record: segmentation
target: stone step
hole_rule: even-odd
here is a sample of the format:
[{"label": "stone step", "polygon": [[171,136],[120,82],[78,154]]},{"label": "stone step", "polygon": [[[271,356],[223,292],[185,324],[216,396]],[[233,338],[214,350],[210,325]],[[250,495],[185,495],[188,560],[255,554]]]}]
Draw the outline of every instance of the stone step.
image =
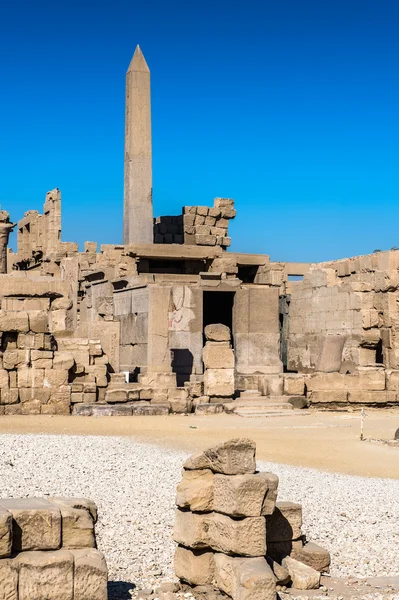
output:
[{"label": "stone step", "polygon": [[307,411],[299,410],[295,410],[290,411],[264,408],[255,408],[246,410],[238,409],[233,413],[239,416],[247,418],[253,418],[268,417],[266,418],[275,417],[285,417],[295,415],[305,415]]}]

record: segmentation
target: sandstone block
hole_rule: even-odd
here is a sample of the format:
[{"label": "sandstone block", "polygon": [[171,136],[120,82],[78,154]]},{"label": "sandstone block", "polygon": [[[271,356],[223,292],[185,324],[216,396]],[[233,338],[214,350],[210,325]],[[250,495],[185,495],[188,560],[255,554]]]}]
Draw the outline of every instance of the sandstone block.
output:
[{"label": "sandstone block", "polygon": [[71,395],[71,403],[74,404],[79,403],[83,403],[83,392],[72,392]]},{"label": "sandstone block", "polygon": [[73,566],[74,562],[72,553],[66,550],[56,550],[58,551],[44,552],[38,551],[21,553],[17,558],[20,570],[19,577],[19,600],[57,600],[73,600]]},{"label": "sandstone block", "polygon": [[207,342],[203,350],[203,361],[206,369],[234,369],[234,354],[233,350],[229,347],[217,342]]},{"label": "sandstone block", "polygon": [[44,379],[44,375],[45,371],[42,369],[32,369],[28,367],[25,367],[18,369],[17,377],[18,387],[20,388],[43,387]]},{"label": "sandstone block", "polygon": [[8,371],[4,369],[0,369],[0,389],[8,388],[9,386],[9,376]]},{"label": "sandstone block", "polygon": [[49,401],[50,395],[50,390],[47,388],[42,388],[32,387],[30,388],[21,388],[19,391],[19,398],[21,403],[31,402],[35,400],[39,401],[41,404],[45,404]]},{"label": "sandstone block", "polygon": [[48,330],[48,319],[46,311],[36,310],[32,310],[28,312],[29,320],[29,328],[32,332],[37,333],[46,333]]},{"label": "sandstone block", "polygon": [[32,349],[30,355],[31,364],[33,369],[44,369],[49,368],[50,370],[53,366],[53,352],[48,350],[42,350]]},{"label": "sandstone block", "polygon": [[282,564],[289,572],[292,582],[292,586],[297,589],[301,590],[318,589],[320,585],[320,573],[314,569],[290,557],[287,557],[282,560]]},{"label": "sandstone block", "polygon": [[39,415],[41,412],[41,405],[40,401],[34,400],[32,400],[32,401],[21,404],[21,414],[24,415]]},{"label": "sandstone block", "polygon": [[234,517],[254,517],[261,516],[264,503],[268,489],[267,479],[257,474],[251,474],[230,476],[219,474],[214,475],[214,511],[222,513]]},{"label": "sandstone block", "polygon": [[62,532],[62,546],[66,548],[95,548],[94,521],[89,511],[84,508],[76,508],[67,504],[64,504],[60,501],[56,503],[61,512]]},{"label": "sandstone block", "polygon": [[300,548],[294,549],[291,553],[291,557],[307,565],[320,572],[329,572],[329,570],[331,559],[329,552],[324,548],[313,542],[308,542]]},{"label": "sandstone block", "polygon": [[176,505],[181,508],[188,508],[192,511],[199,512],[211,512],[213,509],[214,474],[208,468],[203,470],[183,471],[183,476],[182,481],[177,485]]},{"label": "sandstone block", "polygon": [[300,538],[302,534],[302,505],[290,502],[277,502],[274,512],[266,517],[266,522],[267,532],[266,536],[267,542],[281,542],[293,540]]},{"label": "sandstone block", "polygon": [[276,580],[276,584],[281,586],[286,585],[291,582],[290,576],[287,569],[281,565],[277,562],[272,560],[269,557],[268,563],[272,570],[275,576]]},{"label": "sandstone block", "polygon": [[182,399],[170,398],[169,401],[170,411],[175,414],[189,414],[192,410],[192,402],[191,398]]},{"label": "sandstone block", "polygon": [[216,414],[223,413],[224,409],[224,408],[223,404],[219,403],[200,403],[195,406],[195,414],[203,415]]},{"label": "sandstone block", "polygon": [[98,512],[97,506],[94,501],[87,498],[60,497],[50,497],[48,500],[52,503],[58,506],[67,506],[71,508],[78,509],[86,510],[91,516],[95,524],[97,522]]},{"label": "sandstone block", "polygon": [[70,415],[71,411],[70,405],[66,403],[58,403],[56,404],[49,404],[41,405],[40,414],[47,415]]},{"label": "sandstone block", "polygon": [[108,596],[107,590],[108,572],[106,562],[102,553],[95,549],[81,549],[79,550],[71,550],[74,557],[74,600],[107,600]]},{"label": "sandstone block", "polygon": [[216,236],[212,235],[196,234],[195,237],[196,244],[198,245],[215,246],[216,244]]},{"label": "sandstone block", "polygon": [[169,405],[157,404],[159,405],[136,405],[132,407],[132,412],[133,416],[143,416],[168,415],[170,411]]},{"label": "sandstone block", "polygon": [[110,403],[121,402],[126,402],[127,400],[127,390],[125,389],[111,389],[106,391],[105,398],[106,402]]},{"label": "sandstone block", "polygon": [[44,381],[43,385],[46,387],[56,387],[63,386],[68,384],[68,370],[64,369],[58,369],[52,368],[54,369],[45,369]]},{"label": "sandstone block", "polygon": [[334,391],[312,391],[309,396],[311,404],[338,403],[346,403],[348,398],[348,392],[345,390],[336,390]]},{"label": "sandstone block", "polygon": [[215,577],[217,586],[224,592],[234,600],[275,600],[276,596],[276,581],[273,573],[265,558],[261,557],[257,558],[239,558],[217,553],[215,556]]},{"label": "sandstone block", "polygon": [[296,396],[294,395],[302,396],[305,392],[305,380],[304,376],[295,374],[291,375],[285,374],[284,377],[284,395],[291,395]]},{"label": "sandstone block", "polygon": [[4,559],[0,561],[0,600],[19,600],[18,593],[19,565],[17,559]]},{"label": "sandstone block", "polygon": [[256,445],[252,440],[245,438],[235,438],[214,446],[201,453],[196,454],[187,459],[184,465],[184,469],[192,470],[199,469],[210,469],[214,472],[229,475],[234,475],[250,473],[255,473],[256,467],[255,457]]},{"label": "sandstone block", "polygon": [[29,324],[28,313],[24,311],[6,311],[0,310],[0,331],[5,332],[20,332],[24,333],[29,331]]},{"label": "sandstone block", "polygon": [[373,391],[360,390],[356,391],[349,391],[348,396],[348,402],[356,404],[387,404],[396,403],[397,393],[393,391]]},{"label": "sandstone block", "polygon": [[54,369],[69,370],[74,366],[75,362],[74,358],[72,353],[67,351],[55,351],[53,359],[53,365]]},{"label": "sandstone block", "polygon": [[231,337],[230,329],[226,325],[220,324],[211,324],[206,326],[204,332],[205,336],[208,341],[222,342],[223,341],[230,341]]},{"label": "sandstone block", "polygon": [[21,409],[22,405],[20,404],[11,404],[3,407],[4,409],[4,414],[7,415],[18,415],[22,414],[22,410]]},{"label": "sandstone block", "polygon": [[97,399],[96,392],[84,392],[83,395],[83,402],[86,403],[95,403]]},{"label": "sandstone block", "polygon": [[212,584],[214,577],[214,556],[213,552],[196,550],[192,550],[179,546],[176,549],[174,557],[174,568],[176,576],[180,579],[192,585],[203,585]]},{"label": "sandstone block", "polygon": [[1,389],[0,396],[0,404],[3,405],[10,405],[17,404],[19,399],[19,393],[18,388],[13,388],[9,389]]},{"label": "sandstone block", "polygon": [[59,509],[44,499],[36,498],[25,498],[21,499],[0,499],[0,506],[6,509],[12,514],[13,522],[13,535],[12,548],[13,552],[19,552],[27,550],[49,550],[58,549],[61,544],[61,515]]},{"label": "sandstone block", "polygon": [[266,534],[265,519],[261,517],[246,518],[239,520],[234,520],[225,515],[214,513],[196,514],[191,512],[178,509],[176,513],[174,536],[176,542],[194,549],[211,548],[217,551],[232,554],[247,556],[264,556],[266,552]]},{"label": "sandstone block", "polygon": [[29,351],[24,350],[10,349],[7,348],[3,355],[3,366],[5,370],[10,370],[26,366],[28,363],[29,365],[30,355]]},{"label": "sandstone block", "polygon": [[234,395],[235,388],[234,373],[234,369],[227,369],[206,369],[204,376],[204,387],[205,395],[224,397],[230,397]]},{"label": "sandstone block", "polygon": [[[11,555],[12,543],[12,514],[6,509],[0,506],[0,560]],[[0,591],[0,600],[1,598],[1,589]]]}]

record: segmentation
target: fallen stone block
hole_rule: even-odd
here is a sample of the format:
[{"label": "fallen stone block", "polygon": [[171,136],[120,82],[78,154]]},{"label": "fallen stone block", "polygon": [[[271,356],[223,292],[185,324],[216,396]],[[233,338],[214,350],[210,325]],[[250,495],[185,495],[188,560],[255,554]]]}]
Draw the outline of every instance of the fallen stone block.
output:
[{"label": "fallen stone block", "polygon": [[291,580],[288,570],[277,562],[269,558],[268,559],[268,563],[272,570],[275,576],[276,580],[276,585],[285,586],[289,584]]},{"label": "fallen stone block", "polygon": [[102,553],[95,549],[79,549],[71,551],[74,558],[74,600],[107,600],[108,596],[107,590],[108,578],[108,572],[106,562]]},{"label": "fallen stone block", "polygon": [[272,571],[265,558],[237,558],[217,553],[215,556],[215,577],[217,586],[224,592],[234,600],[275,600],[276,596],[276,580]]},{"label": "fallen stone block", "polygon": [[330,553],[324,548],[315,543],[310,541],[303,545],[301,548],[293,549],[291,553],[291,557],[307,565],[320,572],[329,572],[329,569],[331,560]]},{"label": "fallen stone block", "polygon": [[299,539],[302,534],[302,505],[290,502],[277,502],[274,512],[266,517],[266,525],[267,531],[266,536],[267,542],[281,542]]},{"label": "fallen stone block", "polygon": [[75,365],[75,361],[72,353],[67,351],[55,351],[53,359],[53,365],[54,369],[58,369],[67,370],[71,369]]},{"label": "fallen stone block", "polygon": [[196,405],[195,410],[195,414],[205,414],[205,415],[222,413],[224,411],[224,407],[222,403],[201,403]]},{"label": "fallen stone block", "polygon": [[254,442],[246,438],[235,438],[207,449],[204,452],[193,455],[184,462],[184,468],[189,470],[198,469],[210,469],[214,472],[229,475],[234,475],[250,473],[255,473],[256,467],[255,456],[256,446]]},{"label": "fallen stone block", "polygon": [[74,561],[72,553],[66,550],[62,550],[44,552],[40,551],[24,552],[18,555],[17,559],[19,567],[19,600],[58,600],[74,600],[73,579]]},{"label": "fallen stone block", "polygon": [[278,489],[279,479],[277,475],[273,473],[269,472],[259,472],[257,475],[265,480],[267,485],[267,489],[265,497],[263,503],[261,514],[264,516],[270,515],[274,512],[276,504]]},{"label": "fallen stone block", "polygon": [[318,589],[320,586],[320,573],[314,569],[290,557],[287,557],[282,560],[282,566],[286,568],[290,575],[293,587],[300,590]]},{"label": "fallen stone block", "polygon": [[177,485],[176,505],[181,508],[188,508],[192,511],[199,512],[209,512],[213,510],[214,492],[214,479],[215,475],[208,468],[203,470],[183,471],[182,481]]},{"label": "fallen stone block", "polygon": [[163,405],[159,404],[157,405],[134,405],[132,408],[132,412],[133,416],[151,416],[164,415],[168,415],[170,411],[169,405]]},{"label": "fallen stone block", "polygon": [[264,556],[266,552],[266,542],[265,519],[261,517],[251,517],[238,520],[234,520],[225,515],[214,513],[197,514],[177,509],[174,532],[174,540],[180,544],[194,549],[211,548],[216,551],[243,556]]},{"label": "fallen stone block", "polygon": [[192,585],[205,585],[213,583],[215,573],[214,558],[214,553],[209,551],[193,550],[181,546],[176,547],[174,559],[174,568],[176,576],[180,579]]},{"label": "fallen stone block", "polygon": [[13,533],[12,548],[13,552],[19,552],[27,550],[51,550],[58,549],[61,544],[61,514],[59,509],[46,500],[39,498],[25,498],[21,499],[0,499],[0,506],[6,509],[12,514],[13,524]]}]

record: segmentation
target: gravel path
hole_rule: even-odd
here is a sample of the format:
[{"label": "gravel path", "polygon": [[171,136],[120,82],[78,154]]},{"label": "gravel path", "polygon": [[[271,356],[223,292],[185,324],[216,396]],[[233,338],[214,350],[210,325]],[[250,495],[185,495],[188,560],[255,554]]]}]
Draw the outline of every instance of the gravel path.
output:
[{"label": "gravel path", "polygon": [[[97,527],[98,546],[106,555],[111,580],[137,584],[141,589],[172,578],[173,543],[171,538],[174,516],[174,496],[176,486],[180,479],[181,465],[187,454],[171,449],[139,443],[131,438],[116,437],[41,435],[0,435],[0,497],[13,497],[58,495],[85,496],[94,500],[98,505],[100,518]],[[324,472],[303,468],[259,462],[258,467],[276,472],[280,476],[279,499],[302,502],[304,510],[304,530],[308,538],[318,542],[328,548],[332,555],[332,575],[346,577],[352,575],[357,577],[399,575],[399,480],[362,478]]]}]

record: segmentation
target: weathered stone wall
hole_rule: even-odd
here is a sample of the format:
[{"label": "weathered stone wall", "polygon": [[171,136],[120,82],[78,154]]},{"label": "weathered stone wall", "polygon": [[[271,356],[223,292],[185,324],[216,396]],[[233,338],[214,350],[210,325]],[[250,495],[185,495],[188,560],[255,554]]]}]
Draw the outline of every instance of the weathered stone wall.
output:
[{"label": "weathered stone wall", "polygon": [[97,517],[97,507],[91,500],[76,498],[24,498],[22,499],[0,499],[0,577],[2,597],[12,600],[39,600],[57,597],[67,600],[76,600],[86,598],[107,599],[107,588],[108,574],[104,555],[96,549],[95,528]]}]

